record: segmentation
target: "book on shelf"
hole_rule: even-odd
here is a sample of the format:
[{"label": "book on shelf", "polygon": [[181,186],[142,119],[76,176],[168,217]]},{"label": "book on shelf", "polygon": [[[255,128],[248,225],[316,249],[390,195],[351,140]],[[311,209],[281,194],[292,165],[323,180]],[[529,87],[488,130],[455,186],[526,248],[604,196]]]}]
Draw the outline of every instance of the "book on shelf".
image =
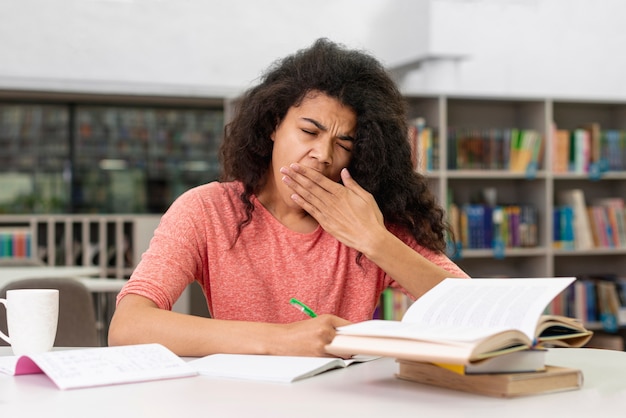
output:
[{"label": "book on shelf", "polygon": [[620,291],[616,282],[605,280],[600,280],[596,282],[597,308],[597,315],[602,324],[603,329],[610,332],[617,332],[620,325],[624,323],[623,305],[619,297]]},{"label": "book on shelf", "polygon": [[597,208],[596,210],[603,213],[603,218],[607,224],[604,229],[611,232],[607,234],[607,246],[622,247],[626,247],[626,212],[624,199],[620,197],[607,197],[592,200],[592,207]]},{"label": "book on shelf", "polygon": [[411,147],[411,157],[414,169],[421,172],[431,171],[438,168],[438,147],[436,133],[434,129],[427,126],[424,118],[416,118],[409,123],[409,139]]},{"label": "book on shelf", "polygon": [[73,389],[120,384],[194,376],[199,373],[183,360],[165,347],[159,344],[142,344],[136,345],[60,350],[21,356],[6,356],[0,357],[0,373],[17,376],[21,375],[43,373],[47,375],[59,389]]},{"label": "book on shelf", "polygon": [[543,139],[540,133],[534,130],[524,129],[481,129],[450,127],[448,131],[449,167],[453,169],[471,169],[490,170],[505,169],[513,172],[528,173],[536,171],[541,161],[543,148]]},{"label": "book on shelf", "polygon": [[568,317],[543,314],[549,303],[559,294],[574,282],[574,277],[562,278],[541,278],[445,279],[413,303],[400,321],[370,320],[339,327],[336,336],[326,349],[329,353],[342,356],[357,354],[385,356],[408,360],[457,364],[470,364],[484,359],[539,346],[579,347],[584,345],[593,334],[578,321]]},{"label": "book on shelf", "polygon": [[620,327],[626,324],[626,278],[614,273],[591,273],[578,276],[574,284],[552,301],[546,312],[553,314],[571,316],[575,317],[589,328],[601,329],[610,333],[617,333]]},{"label": "book on shelf", "polygon": [[394,320],[401,319],[404,314],[412,302],[409,296],[398,289],[388,288],[382,292],[379,302],[379,308],[380,308],[378,317],[374,316],[373,318],[389,320]]},{"label": "book on shelf", "polygon": [[612,129],[608,129],[603,132],[603,147],[602,151],[604,158],[607,162],[607,170],[618,171],[626,170],[626,132]]},{"label": "book on shelf", "polygon": [[447,369],[431,364],[405,360],[398,360],[399,365],[396,377],[404,380],[461,391],[495,397],[509,398],[516,397],[550,393],[580,389],[583,385],[583,374],[581,370],[573,368],[562,367],[547,365],[544,371],[520,373],[470,374],[459,374]]},{"label": "book on shelf", "polygon": [[553,140],[552,166],[554,174],[567,173],[588,174],[593,178],[598,178],[606,171],[623,171],[626,167],[626,143],[623,131],[612,129],[603,129],[599,123],[591,122],[571,130],[560,128],[553,124],[552,134]]},{"label": "book on shelf", "polygon": [[497,241],[507,248],[526,248],[538,246],[537,209],[530,205],[494,205],[473,203],[460,206],[449,204],[449,221],[457,239],[461,242],[464,248],[471,249],[482,249],[495,248]]},{"label": "book on shelf", "polygon": [[626,248],[626,212],[623,198],[617,197],[596,198],[587,206],[584,191],[580,189],[569,189],[559,192],[558,197],[559,206],[554,208],[554,248],[575,249],[584,250],[594,248]]},{"label": "book on shelf", "polygon": [[261,381],[276,383],[290,383],[321,374],[328,371],[340,368],[344,368],[354,364],[375,360],[378,356],[357,356],[347,359],[328,357],[282,356],[237,354],[215,354],[189,361],[188,364],[201,375],[219,378],[224,378]]},{"label": "book on shelf", "polygon": [[593,248],[594,244],[593,237],[583,189],[569,189],[560,191],[558,195],[558,205],[571,207],[573,211],[573,227],[575,248],[579,250],[584,250]]},{"label": "book on shelf", "polygon": [[31,249],[32,234],[28,227],[0,227],[0,258],[29,258],[32,256]]},{"label": "book on shelf", "polygon": [[575,250],[574,225],[574,210],[571,206],[566,205],[562,206],[558,206],[553,209],[553,247],[557,249],[571,250]]},{"label": "book on shelf", "polygon": [[589,171],[591,155],[591,137],[589,131],[581,128],[577,128],[572,132],[570,150],[569,172],[582,174],[590,172]]},{"label": "book on shelf", "polygon": [[534,130],[527,130],[513,130],[511,141],[511,150],[509,164],[509,170],[513,172],[528,173],[532,170],[536,171],[540,160],[540,156],[542,149],[543,143],[541,134]]},{"label": "book on shelf", "polygon": [[602,156],[602,138],[601,127],[599,123],[595,122],[590,123],[586,124],[581,128],[588,132],[589,138],[589,164],[599,164],[601,160]]},{"label": "book on shelf", "polygon": [[570,131],[563,129],[557,129],[555,125],[552,132],[553,138],[553,160],[552,169],[554,173],[567,173],[569,169],[570,141]]}]

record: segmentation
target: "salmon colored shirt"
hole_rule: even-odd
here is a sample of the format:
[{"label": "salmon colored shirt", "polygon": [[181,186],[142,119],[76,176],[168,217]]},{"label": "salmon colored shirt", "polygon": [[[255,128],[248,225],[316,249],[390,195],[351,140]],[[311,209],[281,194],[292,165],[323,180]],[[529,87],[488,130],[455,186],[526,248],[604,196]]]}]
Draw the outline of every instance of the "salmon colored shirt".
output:
[{"label": "salmon colored shirt", "polygon": [[[148,249],[118,297],[118,301],[127,294],[136,294],[144,296],[155,302],[160,308],[169,310],[187,286],[195,280],[199,282],[207,299],[209,311],[213,318],[278,323],[286,323],[306,319],[305,315],[289,304],[290,298],[296,298],[308,305],[318,314],[331,313],[354,322],[371,319],[382,291],[389,286],[400,287],[397,283],[375,264],[363,256],[357,265],[357,251],[342,244],[320,227],[310,233],[298,233],[287,228],[271,215],[253,195],[252,202],[255,208],[250,224],[244,227],[239,238],[235,241],[237,226],[243,216],[243,205],[239,198],[242,188],[241,183],[222,183],[214,182],[191,189],[178,198],[162,218]],[[408,234],[395,234],[429,260],[449,271],[451,275],[462,277],[467,275],[445,256],[419,246]]]}]

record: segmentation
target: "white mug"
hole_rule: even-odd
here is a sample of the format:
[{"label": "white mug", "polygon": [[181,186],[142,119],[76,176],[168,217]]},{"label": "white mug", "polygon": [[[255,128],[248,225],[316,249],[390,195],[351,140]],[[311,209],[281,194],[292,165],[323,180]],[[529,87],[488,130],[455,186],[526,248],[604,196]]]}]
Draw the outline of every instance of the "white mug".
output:
[{"label": "white mug", "polygon": [[52,350],[57,330],[59,306],[59,291],[55,289],[15,289],[6,291],[6,299],[0,299],[0,304],[5,306],[6,311],[8,336],[0,331],[0,337],[10,345],[15,356],[34,354]]}]

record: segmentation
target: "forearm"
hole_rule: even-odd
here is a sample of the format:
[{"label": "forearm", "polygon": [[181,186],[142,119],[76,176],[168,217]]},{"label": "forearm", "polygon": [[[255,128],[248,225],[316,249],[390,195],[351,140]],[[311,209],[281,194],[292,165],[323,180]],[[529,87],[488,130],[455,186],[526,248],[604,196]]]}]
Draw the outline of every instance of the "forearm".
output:
[{"label": "forearm", "polygon": [[109,345],[121,345],[157,342],[166,346],[178,355],[185,356],[200,356],[220,352],[236,353],[241,352],[264,354],[263,339],[263,333],[259,326],[244,322],[234,323],[178,313],[157,308],[152,302],[135,295],[128,295],[121,300],[111,323],[109,331]]},{"label": "forearm", "polygon": [[420,254],[389,231],[385,230],[375,235],[363,251],[364,255],[382,269],[412,295],[418,298],[447,277],[469,277],[461,271],[450,271],[436,264]]},{"label": "forearm", "polygon": [[333,315],[323,315],[314,319],[288,324],[277,324],[213,319],[187,315],[158,308],[154,303],[143,297],[135,295],[127,295],[119,303],[109,329],[109,345],[125,345],[157,342],[162,344],[180,356],[203,356],[216,353],[230,353],[321,356],[326,354],[324,348],[334,337],[336,327],[349,323]]}]

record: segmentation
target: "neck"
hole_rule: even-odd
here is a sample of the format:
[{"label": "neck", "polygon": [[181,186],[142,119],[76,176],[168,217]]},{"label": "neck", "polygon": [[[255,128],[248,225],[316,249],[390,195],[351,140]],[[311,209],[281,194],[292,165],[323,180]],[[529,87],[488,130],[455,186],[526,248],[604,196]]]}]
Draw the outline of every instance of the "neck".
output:
[{"label": "neck", "polygon": [[314,218],[292,201],[286,202],[281,199],[280,195],[275,188],[269,187],[265,187],[257,196],[259,201],[270,214],[286,227],[296,232],[303,233],[308,233],[312,232],[318,227],[318,223]]}]

